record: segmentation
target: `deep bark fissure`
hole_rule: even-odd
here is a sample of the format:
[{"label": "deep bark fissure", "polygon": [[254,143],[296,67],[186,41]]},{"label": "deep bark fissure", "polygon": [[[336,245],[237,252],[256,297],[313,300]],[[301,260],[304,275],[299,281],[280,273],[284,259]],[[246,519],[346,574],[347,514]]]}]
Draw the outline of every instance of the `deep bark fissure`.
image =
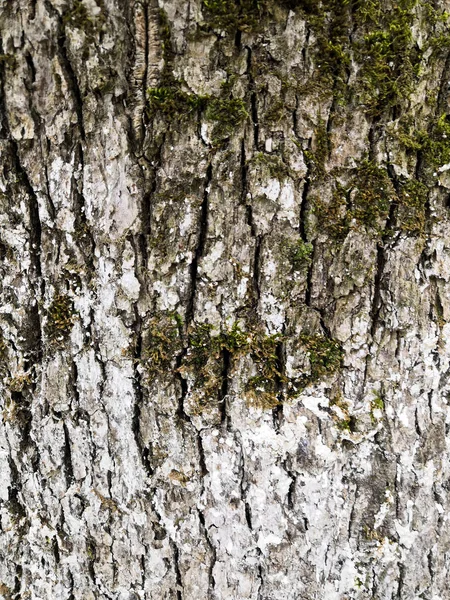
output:
[{"label": "deep bark fissure", "polygon": [[66,423],[64,421],[63,425],[64,437],[65,446],[64,444],[64,469],[68,487],[73,483],[74,479],[74,474],[72,460],[72,456],[70,436],[68,428]]},{"label": "deep bark fissure", "polygon": [[252,74],[252,50],[250,46],[246,46],[247,54],[247,67],[246,72],[248,76],[249,80],[250,99],[251,109],[251,119],[253,131],[252,133],[254,146],[256,151],[258,151],[259,145],[259,130],[258,107],[257,103],[258,101],[257,95],[254,89],[255,85],[254,78]]},{"label": "deep bark fissure", "polygon": [[190,286],[189,295],[187,300],[186,317],[186,328],[192,322],[194,315],[195,302],[198,280],[198,274],[199,264],[205,250],[205,246],[207,238],[208,224],[208,213],[209,195],[212,178],[212,164],[210,163],[207,168],[206,173],[206,178],[202,203],[200,208],[199,227],[197,242],[190,268]]},{"label": "deep bark fissure", "polygon": [[56,36],[57,46],[57,52],[61,67],[64,74],[73,99],[74,109],[77,116],[77,123],[81,140],[85,141],[85,133],[83,113],[83,100],[77,77],[68,54],[66,32],[64,22],[62,18],[49,1],[45,0],[45,5],[49,13],[53,15],[57,20],[57,32]]},{"label": "deep bark fissure", "polygon": [[[276,375],[275,379],[276,393],[278,404],[273,408],[272,413],[273,423],[275,431],[279,432],[283,424],[283,403],[285,400],[285,393],[283,380],[285,375],[285,350],[283,342],[279,341],[276,346],[275,350],[276,362]],[[285,332],[283,328],[282,334],[283,336]]]},{"label": "deep bark fissure", "polygon": [[255,222],[253,216],[253,211],[252,204],[248,202],[248,198],[249,194],[248,189],[248,168],[245,149],[245,139],[243,139],[241,143],[241,152],[240,163],[242,191],[242,202],[245,206],[246,210],[246,222],[250,229],[251,236],[255,239],[254,246],[252,269],[252,283],[253,301],[257,308],[261,294],[260,285],[260,267],[261,247],[263,240],[263,236],[258,234]]},{"label": "deep bark fissure", "polygon": [[[304,243],[308,243],[307,228],[308,204],[308,197],[311,187],[312,166],[311,161],[307,161],[307,171],[304,178],[300,207],[299,220],[299,233],[301,238]],[[312,244],[312,252],[308,266],[306,275],[305,294],[305,305],[310,308],[311,304],[312,281],[314,265],[315,243],[313,239]],[[310,151],[312,143],[312,138],[309,138],[308,143],[308,151]]]},{"label": "deep bark fissure", "polygon": [[182,589],[183,591],[181,572],[179,562],[179,550],[177,544],[171,538],[171,543],[173,551],[174,561],[174,566],[176,581],[176,587],[177,585],[176,592],[177,600],[183,600],[183,596]]}]

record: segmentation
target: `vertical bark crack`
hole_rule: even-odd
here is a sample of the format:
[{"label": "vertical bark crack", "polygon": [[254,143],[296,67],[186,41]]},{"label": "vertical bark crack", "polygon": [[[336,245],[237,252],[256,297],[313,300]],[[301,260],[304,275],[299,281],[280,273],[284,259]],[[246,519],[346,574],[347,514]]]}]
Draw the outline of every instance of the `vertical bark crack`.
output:
[{"label": "vertical bark crack", "polygon": [[67,425],[63,422],[64,439],[65,443],[64,448],[64,467],[67,484],[67,487],[70,487],[74,480],[74,474],[73,469],[71,448],[70,437]]},{"label": "vertical bark crack", "polygon": [[63,18],[59,14],[53,7],[50,2],[46,1],[45,4],[51,14],[57,18],[58,25],[57,34],[57,45],[59,61],[64,74],[73,99],[75,112],[77,116],[77,122],[81,140],[85,140],[85,134],[83,114],[83,100],[77,77],[74,70],[68,54],[66,32]]},{"label": "vertical bark crack", "polygon": [[186,326],[189,326],[193,319],[195,306],[195,301],[197,288],[199,263],[204,253],[205,245],[207,237],[208,223],[208,204],[210,188],[212,177],[212,164],[209,164],[206,173],[206,179],[203,198],[200,210],[200,227],[196,246],[190,268],[190,289],[189,296],[187,300],[186,317]]}]

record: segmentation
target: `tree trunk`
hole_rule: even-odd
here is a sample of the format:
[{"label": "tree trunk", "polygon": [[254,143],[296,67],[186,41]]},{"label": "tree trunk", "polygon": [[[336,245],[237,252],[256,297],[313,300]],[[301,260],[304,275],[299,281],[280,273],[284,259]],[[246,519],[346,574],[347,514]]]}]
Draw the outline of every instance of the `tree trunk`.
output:
[{"label": "tree trunk", "polygon": [[450,296],[450,142],[448,1],[438,0],[3,0],[0,9],[1,287],[0,596],[5,599],[130,600],[449,599],[450,555],[449,340]]}]

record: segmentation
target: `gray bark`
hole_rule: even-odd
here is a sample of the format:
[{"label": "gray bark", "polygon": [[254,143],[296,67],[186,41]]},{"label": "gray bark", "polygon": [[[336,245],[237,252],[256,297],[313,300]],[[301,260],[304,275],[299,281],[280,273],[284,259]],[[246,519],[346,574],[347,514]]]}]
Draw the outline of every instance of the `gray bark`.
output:
[{"label": "gray bark", "polygon": [[448,96],[450,65],[447,0],[390,2],[178,0],[2,0],[0,7],[0,152],[1,386],[0,467],[0,597],[7,599],[240,599],[447,599],[450,564],[449,368],[450,188],[450,134]]}]

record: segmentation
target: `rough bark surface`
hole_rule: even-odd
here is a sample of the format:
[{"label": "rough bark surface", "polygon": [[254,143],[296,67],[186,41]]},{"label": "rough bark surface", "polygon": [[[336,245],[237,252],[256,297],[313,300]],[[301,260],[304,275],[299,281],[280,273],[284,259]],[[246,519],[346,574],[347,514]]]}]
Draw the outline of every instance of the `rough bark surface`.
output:
[{"label": "rough bark surface", "polygon": [[450,280],[450,36],[446,0],[333,0],[1,0],[0,5],[0,270],[1,274],[0,597],[5,599],[130,600],[450,599],[450,449],[449,444]]}]

